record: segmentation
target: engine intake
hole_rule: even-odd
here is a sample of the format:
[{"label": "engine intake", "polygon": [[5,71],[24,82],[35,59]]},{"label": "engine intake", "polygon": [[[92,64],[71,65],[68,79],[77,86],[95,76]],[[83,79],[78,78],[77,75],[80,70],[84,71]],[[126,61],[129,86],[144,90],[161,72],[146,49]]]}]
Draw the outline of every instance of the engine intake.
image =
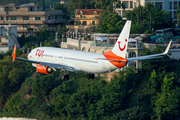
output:
[{"label": "engine intake", "polygon": [[45,66],[45,67],[40,64],[39,63],[36,67],[36,70],[38,73],[49,74],[53,72],[53,69],[51,67]]}]

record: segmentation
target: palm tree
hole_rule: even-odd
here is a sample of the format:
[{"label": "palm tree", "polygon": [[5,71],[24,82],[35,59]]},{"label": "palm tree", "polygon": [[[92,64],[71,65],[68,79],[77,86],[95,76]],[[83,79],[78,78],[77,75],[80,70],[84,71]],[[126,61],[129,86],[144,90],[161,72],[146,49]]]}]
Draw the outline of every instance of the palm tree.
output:
[{"label": "palm tree", "polygon": [[29,33],[31,37],[33,34],[33,28],[29,27],[27,29],[27,30]]}]

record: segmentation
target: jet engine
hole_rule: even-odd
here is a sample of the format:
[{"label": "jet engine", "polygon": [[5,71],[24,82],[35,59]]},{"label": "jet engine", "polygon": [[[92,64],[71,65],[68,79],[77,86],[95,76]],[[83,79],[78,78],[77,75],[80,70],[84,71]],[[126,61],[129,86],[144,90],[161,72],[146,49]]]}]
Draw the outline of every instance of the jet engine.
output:
[{"label": "jet engine", "polygon": [[47,66],[43,66],[40,64],[39,63],[36,67],[36,70],[38,73],[49,74],[53,72],[53,69],[52,68]]}]

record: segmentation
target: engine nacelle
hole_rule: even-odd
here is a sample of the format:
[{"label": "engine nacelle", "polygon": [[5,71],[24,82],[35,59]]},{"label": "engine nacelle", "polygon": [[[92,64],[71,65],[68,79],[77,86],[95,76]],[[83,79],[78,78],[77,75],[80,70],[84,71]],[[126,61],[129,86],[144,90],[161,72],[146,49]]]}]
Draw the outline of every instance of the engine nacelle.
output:
[{"label": "engine nacelle", "polygon": [[44,67],[40,64],[39,63],[36,67],[36,70],[38,73],[49,74],[53,72],[53,69],[50,67],[46,66]]}]

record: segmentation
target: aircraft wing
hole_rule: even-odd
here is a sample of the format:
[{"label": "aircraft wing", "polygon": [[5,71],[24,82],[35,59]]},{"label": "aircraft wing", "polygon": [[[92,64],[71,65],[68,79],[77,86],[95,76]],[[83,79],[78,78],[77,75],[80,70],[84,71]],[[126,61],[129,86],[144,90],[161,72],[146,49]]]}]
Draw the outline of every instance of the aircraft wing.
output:
[{"label": "aircraft wing", "polygon": [[[63,64],[61,64],[49,63],[45,62],[35,61],[22,58],[20,58],[16,57],[15,60],[18,60],[32,63],[44,65],[42,66],[48,66],[53,68],[66,70],[69,71],[73,72],[78,71],[79,71],[79,70],[73,67]],[[53,70],[57,71],[55,69]]]},{"label": "aircraft wing", "polygon": [[56,72],[55,68],[60,69],[61,69],[73,72],[76,71],[80,71],[76,68],[72,67],[65,64],[61,64],[51,63],[36,61],[27,59],[21,58],[16,57],[16,44],[15,44],[12,56],[13,58],[13,63],[15,59],[16,60],[28,62],[37,64],[41,64],[43,66],[47,66],[52,67]]},{"label": "aircraft wing", "polygon": [[168,52],[172,41],[170,41],[164,53],[157,54],[144,56],[136,57],[131,58],[127,58],[128,63],[130,63],[134,61],[141,60],[152,59],[157,58],[161,58],[162,56],[167,54]]},{"label": "aircraft wing", "polygon": [[73,67],[63,64],[59,64],[49,63],[44,62],[40,62],[38,63],[44,66],[48,66],[54,68],[61,69],[73,72],[78,71],[79,71],[79,70]]}]

